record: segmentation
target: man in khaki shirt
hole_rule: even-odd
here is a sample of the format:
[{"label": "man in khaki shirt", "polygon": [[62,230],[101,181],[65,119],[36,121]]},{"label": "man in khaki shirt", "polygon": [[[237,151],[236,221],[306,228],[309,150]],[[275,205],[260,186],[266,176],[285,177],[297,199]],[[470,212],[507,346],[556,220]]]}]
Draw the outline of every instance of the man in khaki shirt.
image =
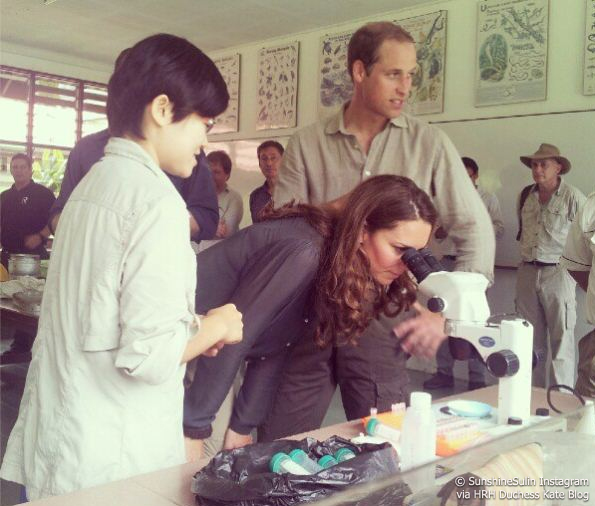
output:
[{"label": "man in khaki shirt", "polygon": [[[300,130],[291,138],[285,152],[274,199],[276,208],[293,199],[301,202],[320,204],[342,197],[364,179],[377,174],[395,174],[409,177],[432,197],[444,226],[457,245],[458,269],[484,273],[490,280],[493,275],[494,239],[488,214],[470,180],[452,143],[444,133],[402,112],[409,94],[417,63],[414,41],[408,32],[390,22],[377,22],[361,27],[351,39],[348,51],[348,66],[354,86],[353,97],[337,115]],[[271,416],[258,435],[265,440],[319,427],[338,382],[347,418],[351,419],[368,414],[371,405],[387,411],[392,403],[407,400],[405,364],[406,353],[432,356],[443,339],[443,320],[418,308],[416,315],[401,323],[393,330],[394,321],[384,317],[374,321],[365,332],[356,347],[348,345],[320,350],[306,337],[290,358]]]},{"label": "man in khaki shirt", "polygon": [[[531,169],[535,184],[519,210],[521,222],[520,249],[522,261],[517,271],[516,310],[534,326],[533,348],[538,360],[533,372],[533,386],[545,387],[551,384],[574,385],[575,367],[575,348],[574,329],[576,321],[576,303],[575,290],[576,284],[566,270],[558,266],[570,227],[580,207],[585,201],[585,196],[576,188],[564,182],[561,176],[570,170],[571,164],[568,159],[562,156],[556,146],[543,143],[535,154],[520,157],[521,162]],[[547,380],[547,364],[551,361],[548,382]]]}]

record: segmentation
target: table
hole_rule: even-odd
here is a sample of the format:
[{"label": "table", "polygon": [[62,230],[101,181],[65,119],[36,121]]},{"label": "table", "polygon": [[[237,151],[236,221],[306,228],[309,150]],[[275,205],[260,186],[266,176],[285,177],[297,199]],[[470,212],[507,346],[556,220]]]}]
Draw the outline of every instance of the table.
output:
[{"label": "table", "polygon": [[0,313],[3,327],[5,325],[12,325],[14,328],[25,331],[34,335],[37,333],[38,319],[39,317],[24,312],[14,303],[12,299],[0,299]]},{"label": "table", "polygon": [[[189,463],[122,480],[64,495],[35,501],[28,503],[34,506],[77,506],[83,504],[87,506],[105,506],[117,504],[143,504],[143,506],[195,506],[195,499],[190,490],[191,481],[194,474],[207,464],[210,459],[203,459],[194,463]],[[307,436],[322,440],[336,434],[349,438],[357,436],[361,430],[361,422],[357,420],[326,427],[310,432],[293,436],[288,439],[301,439]],[[482,401],[497,407],[498,390],[496,385],[440,399],[438,403],[459,398]],[[561,410],[570,411],[579,407],[580,403],[571,395],[554,391],[551,398]],[[532,388],[531,413],[537,408],[547,406],[545,389]]]}]

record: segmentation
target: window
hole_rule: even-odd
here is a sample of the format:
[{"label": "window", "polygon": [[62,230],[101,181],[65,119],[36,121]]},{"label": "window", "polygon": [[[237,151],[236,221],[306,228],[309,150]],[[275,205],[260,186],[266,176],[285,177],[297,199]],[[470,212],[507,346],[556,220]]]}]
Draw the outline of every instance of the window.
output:
[{"label": "window", "polygon": [[0,66],[0,157],[0,191],[10,186],[13,182],[8,169],[11,156],[20,152],[26,153],[34,159],[34,179],[57,192],[61,182],[66,159],[71,149],[82,136],[107,128],[106,108],[107,96],[107,85],[5,66]]}]

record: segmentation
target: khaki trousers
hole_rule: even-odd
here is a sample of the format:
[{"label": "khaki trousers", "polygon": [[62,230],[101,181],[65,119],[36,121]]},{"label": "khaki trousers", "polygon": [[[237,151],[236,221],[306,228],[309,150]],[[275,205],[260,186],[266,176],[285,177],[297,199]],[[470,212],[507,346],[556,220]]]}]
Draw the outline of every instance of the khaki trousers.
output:
[{"label": "khaki trousers", "polygon": [[[523,262],[519,267],[517,273],[516,300],[516,311],[530,322],[534,328],[533,350],[538,356],[538,362],[533,371],[533,385],[544,388],[552,384],[574,385],[575,371],[575,340],[574,331],[576,320],[576,284],[567,271],[559,266],[545,266],[541,267]],[[549,363],[549,382],[547,377]]]}]

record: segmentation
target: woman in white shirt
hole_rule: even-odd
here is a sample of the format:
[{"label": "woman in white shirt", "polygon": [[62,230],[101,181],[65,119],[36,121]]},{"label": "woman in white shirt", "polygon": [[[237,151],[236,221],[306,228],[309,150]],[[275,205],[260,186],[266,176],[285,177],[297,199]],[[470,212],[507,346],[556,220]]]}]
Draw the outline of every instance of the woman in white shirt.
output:
[{"label": "woman in white shirt", "polygon": [[232,304],[215,309],[199,322],[194,313],[195,259],[188,238],[188,217],[184,202],[165,174],[189,177],[212,120],[226,108],[229,97],[223,79],[211,60],[187,40],[159,33],[132,46],[109,80],[107,109],[111,137],[102,160],[95,165],[72,194],[62,214],[56,234],[41,311],[38,332],[17,422],[10,436],[0,475],[5,479],[24,484],[29,500],[64,493],[185,462],[182,428],[183,375],[186,361],[202,353],[216,354],[223,345],[238,342],[242,335],[241,315]]}]

